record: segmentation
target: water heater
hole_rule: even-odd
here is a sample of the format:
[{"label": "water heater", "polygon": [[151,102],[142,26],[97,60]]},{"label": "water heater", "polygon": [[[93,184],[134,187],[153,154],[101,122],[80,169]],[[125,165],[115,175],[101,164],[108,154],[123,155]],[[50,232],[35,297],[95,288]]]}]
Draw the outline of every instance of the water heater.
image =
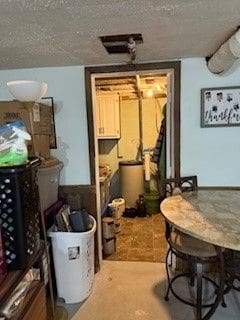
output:
[{"label": "water heater", "polygon": [[120,161],[119,163],[120,177],[120,189],[121,195],[125,200],[125,206],[128,208],[135,208],[136,206],[136,200],[138,199],[139,195],[144,193],[144,179],[143,162],[141,161],[137,161],[131,160],[129,161]]}]

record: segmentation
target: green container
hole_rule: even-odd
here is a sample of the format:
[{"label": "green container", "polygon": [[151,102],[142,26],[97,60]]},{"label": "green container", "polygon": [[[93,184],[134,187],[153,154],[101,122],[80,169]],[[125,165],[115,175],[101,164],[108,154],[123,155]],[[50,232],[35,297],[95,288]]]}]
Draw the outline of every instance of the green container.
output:
[{"label": "green container", "polygon": [[151,193],[145,193],[144,195],[146,210],[148,214],[160,213],[160,197],[158,193],[153,193],[153,192]]}]

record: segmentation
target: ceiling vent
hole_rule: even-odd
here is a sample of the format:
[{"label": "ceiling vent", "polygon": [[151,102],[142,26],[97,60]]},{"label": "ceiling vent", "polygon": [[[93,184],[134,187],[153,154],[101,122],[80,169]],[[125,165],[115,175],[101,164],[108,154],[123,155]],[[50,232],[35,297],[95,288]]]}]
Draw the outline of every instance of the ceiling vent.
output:
[{"label": "ceiling vent", "polygon": [[134,51],[136,44],[144,43],[143,42],[142,34],[123,34],[121,35],[114,35],[104,36],[100,37],[102,43],[105,48],[109,54],[128,54],[132,52],[130,51]]}]

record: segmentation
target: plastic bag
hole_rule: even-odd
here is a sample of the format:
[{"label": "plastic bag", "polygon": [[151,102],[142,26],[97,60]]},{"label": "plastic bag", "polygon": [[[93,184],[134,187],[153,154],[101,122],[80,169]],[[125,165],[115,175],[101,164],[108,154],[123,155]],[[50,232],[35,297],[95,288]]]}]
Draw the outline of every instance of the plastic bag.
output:
[{"label": "plastic bag", "polygon": [[20,165],[26,163],[28,159],[28,153],[26,144],[24,140],[31,140],[31,136],[26,132],[25,126],[23,121],[19,120],[11,123],[10,124],[0,125],[0,166],[7,166]]},{"label": "plastic bag", "polygon": [[5,304],[1,309],[0,314],[6,317],[6,319],[9,319],[15,315],[19,308],[22,304],[29,290],[31,285],[34,280],[39,280],[40,276],[39,269],[31,269],[25,276],[23,279],[19,284],[14,290],[12,294],[8,300]]}]

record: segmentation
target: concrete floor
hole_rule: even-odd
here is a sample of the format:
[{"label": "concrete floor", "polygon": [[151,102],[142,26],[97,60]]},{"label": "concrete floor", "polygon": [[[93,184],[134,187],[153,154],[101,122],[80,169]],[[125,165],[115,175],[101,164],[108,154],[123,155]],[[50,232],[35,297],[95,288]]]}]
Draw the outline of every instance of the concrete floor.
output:
[{"label": "concrete floor", "polygon": [[[81,305],[65,305],[69,312],[71,320],[168,320],[194,320],[194,313],[192,308],[185,305],[178,301],[171,294],[169,302],[165,302],[164,297],[166,285],[165,265],[161,263],[140,262],[104,261],[101,271],[95,275],[93,290],[89,298],[84,301]],[[240,320],[240,297],[238,292],[230,292],[226,297],[226,301],[228,306],[226,309],[220,305],[211,320]],[[178,288],[182,293],[187,294],[186,286],[183,282]]]}]

